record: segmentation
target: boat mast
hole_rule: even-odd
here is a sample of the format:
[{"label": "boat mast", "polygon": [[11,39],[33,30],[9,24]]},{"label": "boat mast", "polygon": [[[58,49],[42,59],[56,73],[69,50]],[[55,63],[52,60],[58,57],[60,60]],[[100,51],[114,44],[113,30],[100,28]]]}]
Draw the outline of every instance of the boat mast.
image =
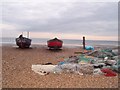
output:
[{"label": "boat mast", "polygon": [[27,38],[29,38],[29,30],[27,33]]},{"label": "boat mast", "polygon": [[22,34],[23,36],[23,31]]}]

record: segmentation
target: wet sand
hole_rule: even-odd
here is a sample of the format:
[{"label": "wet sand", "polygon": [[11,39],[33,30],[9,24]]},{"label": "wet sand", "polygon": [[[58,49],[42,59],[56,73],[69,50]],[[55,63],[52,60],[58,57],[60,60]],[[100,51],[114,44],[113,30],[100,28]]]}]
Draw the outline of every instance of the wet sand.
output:
[{"label": "wet sand", "polygon": [[65,57],[66,58],[67,58],[72,55],[76,55],[73,53],[79,51],[83,50],[80,48],[69,48],[63,47],[63,49],[58,51],[51,51],[47,49],[47,46],[42,45],[37,46],[37,45],[32,46],[32,48],[28,49],[20,49],[16,47],[13,47],[13,45],[9,45],[5,46],[6,45],[2,46],[2,80],[3,78],[2,87],[5,88],[117,88],[118,86],[118,76],[114,77],[106,77],[101,75],[101,76],[86,75],[82,76],[81,75],[64,73],[62,74],[49,74],[45,76],[42,76],[36,73],[31,70],[31,66],[34,64],[43,64],[49,62],[55,64],[56,64],[60,61],[63,61]]}]

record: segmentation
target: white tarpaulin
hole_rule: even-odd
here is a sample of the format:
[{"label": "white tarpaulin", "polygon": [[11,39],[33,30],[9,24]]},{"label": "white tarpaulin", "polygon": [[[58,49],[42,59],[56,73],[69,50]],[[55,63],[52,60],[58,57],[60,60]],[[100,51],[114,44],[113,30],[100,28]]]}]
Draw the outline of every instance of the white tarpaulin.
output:
[{"label": "white tarpaulin", "polygon": [[37,73],[41,75],[45,75],[51,72],[53,73],[54,72],[54,68],[58,65],[32,65],[32,70]]}]

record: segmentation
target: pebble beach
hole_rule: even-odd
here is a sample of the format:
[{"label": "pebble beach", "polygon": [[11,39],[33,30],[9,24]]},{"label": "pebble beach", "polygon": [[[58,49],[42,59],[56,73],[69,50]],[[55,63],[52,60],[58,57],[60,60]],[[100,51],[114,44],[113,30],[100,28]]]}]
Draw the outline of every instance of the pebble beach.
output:
[{"label": "pebble beach", "polygon": [[12,45],[4,45],[0,47],[1,49],[2,47],[2,88],[118,88],[118,75],[114,77],[106,77],[102,75],[81,75],[66,73],[58,74],[54,74],[50,73],[50,74],[43,76],[40,75],[36,73],[31,70],[31,66],[34,64],[43,64],[49,62],[53,64],[58,64],[58,62],[62,61],[70,56],[72,56],[76,55],[75,52],[77,52],[82,51],[82,47],[73,47],[71,48],[63,47],[62,50],[56,51],[52,51],[48,49],[46,45],[35,45],[33,46],[29,49],[19,49],[19,48]]}]

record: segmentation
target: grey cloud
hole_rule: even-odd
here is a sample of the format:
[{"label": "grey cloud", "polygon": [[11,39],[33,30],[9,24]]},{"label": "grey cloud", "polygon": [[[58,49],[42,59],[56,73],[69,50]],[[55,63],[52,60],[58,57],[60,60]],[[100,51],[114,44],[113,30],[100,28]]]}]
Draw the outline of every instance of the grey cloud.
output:
[{"label": "grey cloud", "polygon": [[27,27],[23,27],[23,32],[24,30],[28,31],[45,32],[52,32],[71,33],[83,34],[98,35],[117,35],[117,19],[118,12],[117,8],[117,3],[94,3],[71,3],[22,3],[18,3],[14,2],[16,3],[4,3],[2,7],[3,7],[3,23],[11,23],[21,25],[23,25]]}]

